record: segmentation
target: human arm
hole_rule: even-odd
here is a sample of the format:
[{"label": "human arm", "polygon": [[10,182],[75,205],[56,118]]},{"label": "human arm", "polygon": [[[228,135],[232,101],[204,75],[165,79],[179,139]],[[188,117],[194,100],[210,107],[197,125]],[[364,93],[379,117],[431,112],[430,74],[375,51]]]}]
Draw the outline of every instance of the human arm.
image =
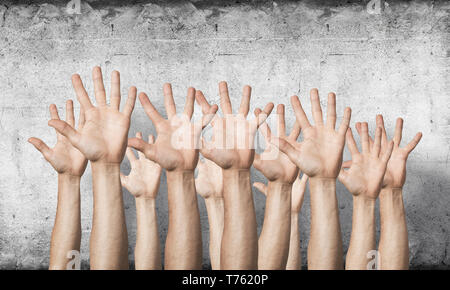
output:
[{"label": "human arm", "polygon": [[[129,175],[125,175],[121,173],[120,177],[123,185],[135,198],[136,205],[137,231],[135,251],[135,270],[156,270],[161,269],[161,254],[156,207],[156,198],[160,182],[160,178],[162,169],[160,165],[146,158],[143,153],[139,152],[137,159],[131,148],[127,148],[126,154],[131,166],[131,170]],[[150,134],[148,144],[154,144],[154,138]],[[142,135],[139,131],[135,137],[142,140]]]},{"label": "human arm", "polygon": [[[204,157],[213,161],[223,169],[223,176],[224,184],[223,188],[224,206],[224,226],[222,238],[220,258],[221,269],[225,270],[232,269],[257,269],[257,260],[258,254],[256,220],[250,178],[250,170],[254,157],[254,139],[257,128],[262,123],[273,108],[273,104],[269,103],[258,117],[250,121],[246,119],[249,112],[251,89],[248,85],[244,88],[239,114],[233,114],[226,82],[220,82],[219,89],[223,117],[216,117],[213,122],[213,140],[209,142],[203,140],[201,152]],[[204,111],[209,107],[202,93],[198,91],[196,98]]]},{"label": "human arm", "polygon": [[[422,133],[417,133],[413,139],[404,147],[400,148],[402,136],[403,120],[399,117],[397,120],[393,139],[394,143],[392,154],[388,162],[380,195],[380,222],[381,226],[379,246],[380,264],[380,268],[385,270],[404,269],[408,269],[409,261],[409,254],[408,235],[403,198],[403,189],[406,179],[406,164],[408,156],[414,149],[420,141]],[[386,147],[386,133],[382,116],[380,114],[377,118],[377,125],[382,128],[382,152]]]},{"label": "human arm", "polygon": [[224,217],[223,192],[222,169],[208,158],[198,162],[198,175],[195,182],[197,193],[204,198],[208,216],[209,226],[209,251],[212,270],[220,270],[220,252],[223,229]]},{"label": "human arm", "polygon": [[[32,137],[28,141],[35,146],[43,155],[46,160],[53,166],[58,175],[58,199],[56,216],[51,238],[50,251],[50,270],[61,270],[66,269],[70,260],[67,256],[70,251],[80,251],[81,234],[80,201],[80,181],[87,164],[87,160],[82,153],[78,150],[62,135],[57,132],[57,143],[53,149],[49,148],[42,140]],[[73,102],[69,99],[66,103],[66,121],[73,126],[75,125],[73,106]],[[59,119],[58,111],[56,107],[53,103],[50,107],[51,119]],[[81,109],[78,127],[81,131],[85,123],[84,113]]]},{"label": "human arm", "polygon": [[85,89],[79,75],[73,75],[72,82],[78,99],[85,113],[86,122],[82,130],[76,130],[69,124],[60,120],[52,120],[48,123],[68,139],[91,163],[93,179],[94,207],[92,229],[90,243],[90,263],[91,269],[128,269],[128,245],[120,175],[120,165],[125,153],[131,114],[133,110],[136,97],[136,87],[131,87],[128,94],[128,98],[122,112],[119,111],[120,103],[120,76],[118,71],[112,72],[110,105],[106,105],[106,96],[101,69],[97,66],[93,70],[94,89],[97,106],[93,106]]},{"label": "human arm", "polygon": [[[381,189],[383,179],[386,169],[387,163],[392,152],[393,142],[388,143],[385,151],[381,152],[381,128],[377,127],[375,135],[375,140],[372,146],[369,145],[368,123],[357,123],[357,127],[361,126],[362,128],[360,132],[362,151],[359,151],[350,128],[346,134],[348,147],[351,153],[352,161],[345,163],[339,175],[339,179],[346,187],[353,196],[353,206],[352,229],[350,242],[346,260],[346,269],[351,270],[363,270],[367,269],[368,262],[367,257],[369,253],[375,249],[375,204]],[[348,171],[343,169],[348,167]]]},{"label": "human arm", "polygon": [[327,117],[326,123],[324,123],[317,89],[312,89],[311,94],[312,112],[315,123],[314,127],[310,124],[297,96],[292,96],[291,101],[297,120],[302,128],[304,137],[302,142],[294,142],[280,138],[272,138],[271,142],[278,147],[299,167],[301,171],[310,176],[311,208],[311,228],[308,249],[308,269],[343,269],[342,243],[339,219],[338,203],[336,196],[336,179],[341,167],[345,136],[350,121],[351,111],[349,107],[345,109],[344,116],[339,129],[335,131],[336,115],[335,93],[328,94]]},{"label": "human arm", "polygon": [[[286,270],[301,270],[302,261],[301,258],[300,237],[299,226],[299,213],[301,209],[303,203],[305,190],[308,177],[305,173],[301,178],[296,178],[296,179],[292,186],[291,201],[291,216],[290,223],[289,252],[288,257],[286,265]],[[265,195],[267,195],[267,186],[262,183],[257,182],[253,184],[257,189]]]},{"label": "human arm", "polygon": [[[291,195],[292,185],[296,179],[298,172],[298,168],[288,157],[269,142],[272,133],[266,122],[259,127],[266,140],[266,149],[261,155],[257,154],[253,164],[255,168],[261,172],[269,180],[267,188],[265,216],[263,225],[258,244],[258,269],[264,269],[277,270],[286,269],[286,265],[288,258],[289,250],[291,218]],[[277,105],[277,117],[278,121],[276,135],[280,138],[285,138],[296,141],[300,133],[300,127],[296,121],[294,128],[289,136],[286,135],[285,120],[285,112],[284,105]],[[260,114],[260,109],[255,112]]]},{"label": "human arm", "polygon": [[204,115],[201,121],[196,124],[191,123],[194,107],[195,89],[189,88],[184,112],[181,116],[177,116],[170,84],[165,84],[163,88],[166,111],[169,119],[164,119],[154,107],[146,94],[141,93],[139,97],[142,106],[156,128],[158,135],[154,144],[149,144],[138,138],[129,139],[128,145],[140,151],[149,159],[157,163],[167,171],[169,215],[169,225],[165,248],[165,269],[181,269],[185,270],[196,269],[201,269],[202,255],[202,246],[200,222],[194,179],[194,171],[198,161],[198,140],[202,130],[211,120],[217,110],[217,106],[212,106]]}]

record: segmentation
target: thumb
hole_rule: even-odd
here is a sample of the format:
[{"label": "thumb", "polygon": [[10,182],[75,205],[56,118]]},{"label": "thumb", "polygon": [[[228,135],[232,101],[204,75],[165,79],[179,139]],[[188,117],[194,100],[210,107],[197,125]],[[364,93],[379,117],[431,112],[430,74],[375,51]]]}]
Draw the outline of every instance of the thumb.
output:
[{"label": "thumb", "polygon": [[263,184],[265,183],[258,182],[254,182],[253,185],[256,189],[266,196],[267,194],[267,185]]},{"label": "thumb", "polygon": [[78,149],[79,140],[80,138],[80,134],[71,126],[66,122],[58,119],[53,119],[48,122],[49,126],[54,128],[57,132],[68,138],[71,143]]},{"label": "thumb", "polygon": [[28,139],[28,142],[33,145],[36,149],[40,151],[46,160],[49,160],[52,153],[52,151],[41,139],[33,137],[32,137]]}]

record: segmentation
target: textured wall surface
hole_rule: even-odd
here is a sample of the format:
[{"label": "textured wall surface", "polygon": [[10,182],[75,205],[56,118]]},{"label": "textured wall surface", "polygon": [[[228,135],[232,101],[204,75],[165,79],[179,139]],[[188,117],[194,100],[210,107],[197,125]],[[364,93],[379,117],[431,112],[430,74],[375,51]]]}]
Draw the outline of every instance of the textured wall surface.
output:
[{"label": "textured wall surface", "polygon": [[[239,104],[241,87],[249,83],[253,88],[252,109],[269,101],[288,104],[291,94],[299,94],[310,116],[309,88],[317,87],[323,96],[330,91],[336,91],[338,117],[342,117],[345,105],[353,108],[352,127],[356,121],[368,121],[373,130],[376,113],[383,113],[392,137],[395,119],[400,116],[405,119],[403,139],[409,141],[418,130],[425,136],[408,161],[408,175],[404,193],[410,242],[410,262],[412,267],[448,268],[450,264],[450,170],[449,165],[450,143],[450,3],[443,1],[390,1],[379,15],[367,13],[366,1],[170,1],[83,1],[81,15],[69,15],[65,8],[67,1],[0,1],[0,131],[0,269],[32,269],[48,267],[50,238],[56,207],[57,178],[52,168],[26,140],[32,136],[42,137],[50,146],[55,142],[54,132],[47,126],[49,104],[55,103],[61,111],[67,98],[76,99],[69,80],[72,73],[79,72],[92,92],[91,68],[99,64],[104,70],[106,86],[109,86],[109,75],[114,68],[121,72],[124,95],[130,85],[136,85],[139,91],[146,91],[158,109],[163,113],[162,83],[172,82],[178,107],[183,108],[187,86],[193,86],[203,90],[212,101],[219,102],[217,84],[220,80],[228,80],[233,104]],[[92,214],[92,181],[89,168],[82,179],[82,267],[88,267],[89,259],[88,247]],[[352,209],[351,195],[338,183],[338,195],[345,252],[350,238]],[[166,179],[163,175],[157,203],[161,241],[165,241],[168,220]],[[132,262],[136,231],[134,198],[124,190],[129,242],[129,255]],[[131,121],[130,136],[139,130],[146,134],[154,133],[154,128],[138,103]],[[310,197],[306,197],[301,214],[300,225],[304,264],[309,232]],[[204,241],[204,267],[209,268],[207,215],[203,200],[199,199]],[[254,190],[259,232],[263,222],[265,198]],[[253,170],[253,181],[264,181],[261,174]],[[292,125],[294,118],[289,104],[287,121]],[[121,168],[128,173],[129,163],[125,159]]]}]

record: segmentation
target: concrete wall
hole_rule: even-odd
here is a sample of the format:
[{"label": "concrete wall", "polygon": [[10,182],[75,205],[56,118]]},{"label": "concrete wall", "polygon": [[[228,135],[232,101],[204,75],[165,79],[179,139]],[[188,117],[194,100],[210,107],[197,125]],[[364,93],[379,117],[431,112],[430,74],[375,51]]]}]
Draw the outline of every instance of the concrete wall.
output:
[{"label": "concrete wall", "polygon": [[[299,94],[309,114],[308,90],[317,86],[324,97],[328,91],[336,91],[338,114],[341,118],[345,105],[353,108],[352,127],[356,121],[369,121],[372,130],[376,113],[384,114],[389,132],[393,133],[395,118],[402,116],[405,120],[404,138],[409,141],[418,130],[425,136],[408,161],[408,176],[404,194],[410,241],[411,267],[449,268],[450,262],[449,173],[450,109],[449,94],[450,46],[450,4],[444,1],[391,1],[382,14],[368,14],[365,1],[310,1],[301,2],[286,1],[172,1],[167,4],[161,1],[84,1],[80,15],[68,15],[64,5],[69,1],[0,1],[0,131],[0,269],[24,269],[47,268],[49,259],[49,244],[56,206],[57,181],[55,172],[26,140],[31,136],[39,136],[52,145],[55,141],[54,131],[47,126],[49,104],[55,103],[62,111],[66,98],[75,98],[70,81],[71,73],[79,72],[92,92],[91,68],[98,64],[105,70],[107,87],[112,69],[121,71],[124,95],[129,86],[136,85],[138,90],[147,92],[157,108],[163,112],[162,83],[172,82],[178,107],[182,108],[187,86],[193,86],[203,90],[212,101],[219,102],[217,84],[222,79],[229,82],[233,105],[238,106],[242,85],[253,85],[252,109],[269,101],[288,104],[291,94]],[[88,246],[92,214],[92,188],[91,174],[89,168],[82,179],[82,250],[83,268],[89,263]],[[350,238],[352,208],[350,195],[340,183],[338,194],[345,252]],[[157,203],[161,241],[165,240],[168,219],[166,179],[163,175]],[[128,192],[124,192],[129,238],[129,255],[132,262],[136,231],[134,199]],[[139,103],[133,115],[130,135],[141,129],[146,135],[155,131]],[[307,196],[301,214],[300,225],[304,264],[309,232],[309,198]],[[204,241],[204,266],[209,268],[207,215],[204,202],[199,198]],[[265,198],[255,191],[254,195],[259,232],[263,221]],[[253,171],[253,181],[265,180],[260,173]],[[294,117],[289,105],[287,121],[292,124]],[[129,163],[125,160],[122,167],[125,172],[129,171]]]}]

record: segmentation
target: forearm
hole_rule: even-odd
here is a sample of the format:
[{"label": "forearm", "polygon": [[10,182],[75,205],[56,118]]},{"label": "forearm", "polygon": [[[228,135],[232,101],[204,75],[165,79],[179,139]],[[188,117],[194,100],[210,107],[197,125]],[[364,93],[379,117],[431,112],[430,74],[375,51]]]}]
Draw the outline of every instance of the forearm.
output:
[{"label": "forearm", "polygon": [[257,269],[258,245],[256,222],[256,218],[250,181],[250,170],[223,170],[224,190],[224,227],[221,248],[221,269],[224,270],[234,269],[238,270],[253,269]]},{"label": "forearm", "polygon": [[120,172],[120,164],[91,163],[92,165],[94,200],[93,222],[90,243],[90,263],[91,269],[128,269],[128,243],[123,200],[121,183],[119,174]]},{"label": "forearm", "polygon": [[346,260],[346,270],[366,270],[369,261],[367,256],[370,251],[375,250],[375,200],[361,196],[353,196],[353,208],[352,229],[350,243]]},{"label": "forearm", "polygon": [[154,270],[161,269],[161,256],[157,217],[156,213],[155,198],[136,198],[137,231],[135,254],[135,270]]},{"label": "forearm", "polygon": [[308,269],[343,269],[343,260],[341,232],[340,228],[338,204],[336,194],[336,180],[329,178],[310,178],[311,202],[311,224],[310,239],[308,247]]},{"label": "forearm", "polygon": [[395,270],[408,269],[409,265],[409,253],[408,236],[406,220],[402,194],[402,189],[399,188],[395,189],[383,189],[380,194],[380,214],[381,228],[379,248],[381,270],[390,269]]},{"label": "forearm", "polygon": [[258,259],[258,269],[265,270],[278,270],[285,269],[289,252],[289,244],[291,219],[291,194],[292,184],[273,182],[269,182],[266,203],[266,207],[263,226],[259,240]]},{"label": "forearm", "polygon": [[194,182],[194,171],[175,171],[173,172],[167,172],[168,193],[169,215],[169,222],[168,231],[165,248],[165,269],[181,269],[186,270],[197,269],[201,269],[202,257],[202,246],[200,222],[197,200]]},{"label": "forearm", "polygon": [[72,257],[71,256],[67,257],[71,250],[80,251],[81,233],[80,210],[80,178],[82,177],[64,174],[58,174],[58,199],[56,216],[51,240],[50,253],[50,262],[49,269],[60,270],[66,269],[68,263]]},{"label": "forearm", "polygon": [[210,258],[212,270],[220,270],[220,253],[222,237],[223,230],[224,224],[224,203],[223,198],[210,197],[205,200],[208,216],[210,237],[209,240],[209,246]]},{"label": "forearm", "polygon": [[301,257],[300,240],[300,236],[298,218],[298,213],[291,212],[291,217],[290,236],[289,249],[289,253],[286,268],[286,270],[301,270]]}]

